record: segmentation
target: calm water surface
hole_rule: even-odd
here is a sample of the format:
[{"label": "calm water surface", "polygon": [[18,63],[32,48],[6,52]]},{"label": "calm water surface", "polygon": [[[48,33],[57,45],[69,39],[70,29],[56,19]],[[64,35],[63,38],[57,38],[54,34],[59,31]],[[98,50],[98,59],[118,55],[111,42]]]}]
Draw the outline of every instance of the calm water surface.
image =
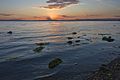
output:
[{"label": "calm water surface", "polygon": [[[85,79],[85,76],[92,71],[97,69],[101,64],[106,63],[107,63],[113,59],[120,55],[120,22],[118,21],[105,21],[107,22],[101,21],[79,21],[71,22],[73,21],[68,22],[64,22],[60,21],[55,22],[45,21],[46,22],[38,21],[0,21],[0,80],[34,80],[36,79],[41,80],[45,79],[46,80],[81,80]],[[55,58],[59,58],[63,60],[62,64],[53,69],[49,69],[48,67],[48,63]],[[32,51],[38,46],[34,43],[40,43],[42,42],[49,42],[49,44],[45,46],[45,48],[39,53]],[[102,36],[110,36],[116,40],[114,42],[110,42],[102,41]],[[70,45],[66,42],[69,41],[71,41],[66,38],[68,37],[72,37],[75,39],[72,39],[73,43],[74,44]],[[13,34],[7,34],[8,30],[13,32]],[[77,32],[77,34],[73,36],[72,32]],[[81,41],[76,43],[76,40],[80,40]],[[105,34],[106,35],[101,35],[101,34]]]}]

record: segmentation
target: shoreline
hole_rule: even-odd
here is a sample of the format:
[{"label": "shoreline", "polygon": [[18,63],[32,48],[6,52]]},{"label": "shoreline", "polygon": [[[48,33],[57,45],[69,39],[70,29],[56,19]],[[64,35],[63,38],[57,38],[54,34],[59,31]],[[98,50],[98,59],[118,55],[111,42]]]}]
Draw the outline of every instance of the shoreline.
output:
[{"label": "shoreline", "polygon": [[87,80],[120,80],[120,57],[116,58],[106,65],[106,64],[101,65],[101,67],[93,73],[91,74],[90,75]]}]

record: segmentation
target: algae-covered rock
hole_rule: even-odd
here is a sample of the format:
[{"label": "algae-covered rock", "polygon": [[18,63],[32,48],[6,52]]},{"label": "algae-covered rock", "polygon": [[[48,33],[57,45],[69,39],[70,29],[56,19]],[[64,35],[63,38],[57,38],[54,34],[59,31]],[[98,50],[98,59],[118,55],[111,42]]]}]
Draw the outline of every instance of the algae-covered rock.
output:
[{"label": "algae-covered rock", "polygon": [[50,62],[49,61],[48,68],[51,69],[52,69],[56,67],[61,63],[64,61],[60,60],[62,59],[56,58],[55,59]]}]

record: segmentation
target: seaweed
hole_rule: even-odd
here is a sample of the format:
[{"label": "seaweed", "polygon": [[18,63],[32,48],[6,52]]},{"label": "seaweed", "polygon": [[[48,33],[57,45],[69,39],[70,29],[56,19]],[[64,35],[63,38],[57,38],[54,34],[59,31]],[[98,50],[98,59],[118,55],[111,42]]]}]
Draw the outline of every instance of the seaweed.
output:
[{"label": "seaweed", "polygon": [[50,62],[49,61],[48,68],[51,69],[52,69],[56,67],[63,62],[60,58],[55,58],[55,59]]}]

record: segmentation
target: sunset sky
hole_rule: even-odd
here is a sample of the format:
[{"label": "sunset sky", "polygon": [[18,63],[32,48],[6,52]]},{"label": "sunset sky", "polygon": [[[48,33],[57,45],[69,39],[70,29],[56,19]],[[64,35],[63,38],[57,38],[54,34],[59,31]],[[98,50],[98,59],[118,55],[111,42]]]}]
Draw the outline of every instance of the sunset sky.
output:
[{"label": "sunset sky", "polygon": [[99,18],[97,19],[106,18],[120,18],[120,0],[0,0],[0,20],[12,20],[16,19],[17,20],[66,20],[83,19],[90,19]]}]

